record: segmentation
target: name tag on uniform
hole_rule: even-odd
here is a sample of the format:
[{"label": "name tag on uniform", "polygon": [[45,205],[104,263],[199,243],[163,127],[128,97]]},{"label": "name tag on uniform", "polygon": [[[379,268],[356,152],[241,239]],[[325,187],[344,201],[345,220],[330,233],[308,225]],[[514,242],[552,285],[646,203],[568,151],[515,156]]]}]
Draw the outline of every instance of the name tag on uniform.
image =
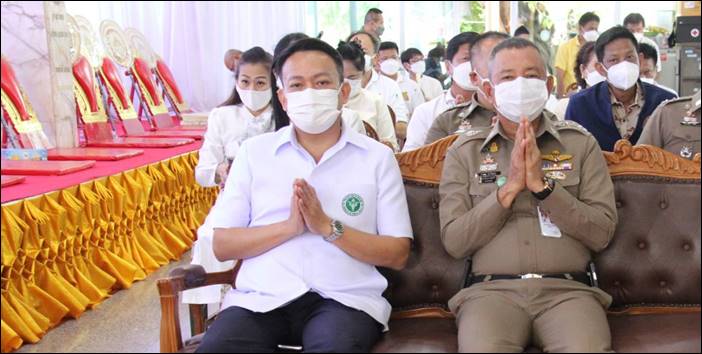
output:
[{"label": "name tag on uniform", "polygon": [[537,212],[539,219],[540,227],[542,235],[546,237],[551,237],[558,238],[562,237],[560,229],[552,222],[548,213],[543,212],[539,206],[537,206]]}]

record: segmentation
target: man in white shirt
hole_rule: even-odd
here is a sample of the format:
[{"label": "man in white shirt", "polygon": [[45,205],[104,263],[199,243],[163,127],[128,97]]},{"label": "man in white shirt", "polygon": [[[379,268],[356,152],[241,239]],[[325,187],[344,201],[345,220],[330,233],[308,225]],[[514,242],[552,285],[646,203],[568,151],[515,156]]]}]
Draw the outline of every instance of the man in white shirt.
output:
[{"label": "man in white shirt", "polygon": [[380,73],[396,82],[400,87],[403,100],[407,106],[410,116],[416,107],[425,102],[424,97],[418,84],[414,81],[401,74],[402,65],[399,56],[399,49],[395,42],[381,42],[378,53],[378,61],[380,69]]},{"label": "man in white shirt", "polygon": [[407,139],[402,151],[408,151],[416,149],[424,145],[427,133],[436,117],[448,109],[460,105],[469,104],[477,88],[471,84],[470,79],[471,66],[470,61],[470,49],[478,34],[474,32],[464,32],[455,36],[449,41],[446,52],[446,67],[452,78],[452,83],[449,89],[442,95],[417,107],[414,112],[407,128]]},{"label": "man in white shirt", "polygon": [[678,96],[676,91],[660,84],[655,80],[658,76],[658,72],[656,68],[658,63],[658,53],[655,47],[643,41],[639,43],[638,50],[639,54],[643,56],[643,60],[640,60],[640,77],[641,81],[657,86],[670,92]]},{"label": "man in white shirt", "polygon": [[426,69],[426,64],[422,52],[416,48],[409,48],[401,53],[400,59],[407,75],[410,79],[418,83],[424,97],[425,101],[430,101],[439,96],[443,93],[443,88],[439,80],[429,76],[423,75]]},{"label": "man in white shirt", "polygon": [[655,48],[656,52],[656,72],[661,72],[661,66],[660,51],[658,46],[655,41],[645,36],[644,29],[645,31],[645,20],[640,13],[630,13],[624,18],[623,23],[624,27],[630,31],[634,36],[640,44],[643,43],[650,45]]},{"label": "man in white shirt", "polygon": [[412,234],[407,204],[399,168],[391,150],[376,141],[348,129],[340,118],[340,110],[349,95],[350,86],[343,83],[343,61],[333,47],[317,39],[303,39],[292,44],[276,60],[275,71],[282,84],[278,96],[291,121],[291,125],[277,131],[252,138],[243,143],[235,159],[223,193],[211,211],[214,231],[214,253],[220,261],[235,259],[243,260],[233,288],[225,296],[220,314],[206,333],[198,352],[274,352],[280,344],[301,345],[306,352],[369,352],[387,325],[391,310],[390,304],[381,296],[388,283],[375,266],[403,269],[408,257]]},{"label": "man in white shirt", "polygon": [[[389,78],[378,74],[372,67],[377,60],[377,52],[379,47],[379,43],[375,37],[367,32],[360,31],[350,35],[348,41],[355,41],[359,43],[367,56],[366,59],[368,63],[366,66],[362,81],[362,87],[372,92],[378,93],[392,110],[395,115],[398,126],[396,126],[396,131],[404,130],[409,119],[409,115],[407,107],[403,100],[400,88],[396,82]],[[398,138],[404,138],[404,136],[398,136]],[[399,127],[399,125],[404,125],[404,127]]]}]

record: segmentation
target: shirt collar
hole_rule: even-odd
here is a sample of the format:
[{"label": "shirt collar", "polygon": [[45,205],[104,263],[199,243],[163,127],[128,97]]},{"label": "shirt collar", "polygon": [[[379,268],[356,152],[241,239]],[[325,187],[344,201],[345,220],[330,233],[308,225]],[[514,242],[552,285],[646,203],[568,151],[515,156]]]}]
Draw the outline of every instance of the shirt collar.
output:
[{"label": "shirt collar", "polygon": [[[544,133],[548,133],[552,136],[562,144],[560,136],[552,121],[550,116],[542,112],[542,113],[538,119],[542,120],[535,134],[538,140]],[[505,139],[510,140],[507,136],[498,118],[492,129],[483,143],[481,149],[485,148],[486,145],[498,135],[500,135]]]},{"label": "shirt collar", "polygon": [[[628,107],[640,106],[640,103],[643,99],[643,92],[642,85],[640,85],[637,81],[636,86],[636,92],[634,102]],[[619,101],[613,93],[612,89],[611,89],[608,84],[609,93],[610,93],[611,104],[615,105],[619,105],[623,107],[628,108],[620,101]]]}]

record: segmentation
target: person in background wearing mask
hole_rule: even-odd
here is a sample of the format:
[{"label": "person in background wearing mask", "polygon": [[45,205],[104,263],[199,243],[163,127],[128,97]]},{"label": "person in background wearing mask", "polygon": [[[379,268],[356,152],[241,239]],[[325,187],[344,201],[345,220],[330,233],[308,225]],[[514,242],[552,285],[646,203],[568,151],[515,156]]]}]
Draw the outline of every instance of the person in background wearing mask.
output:
[{"label": "person in background wearing mask", "polygon": [[645,43],[650,45],[655,48],[657,54],[656,65],[656,72],[661,72],[661,66],[660,51],[658,46],[655,41],[645,36],[644,32],[645,28],[645,19],[641,14],[637,13],[630,13],[624,18],[623,22],[623,26],[627,28],[632,33],[639,43]]},{"label": "person in background wearing mask", "polygon": [[586,42],[594,42],[598,37],[598,30],[600,19],[597,15],[592,12],[587,12],[579,18],[578,35],[559,46],[556,56],[555,63],[557,87],[557,98],[562,98],[568,95],[569,93],[577,88],[573,71],[573,68],[579,48]]},{"label": "person in background wearing mask", "polygon": [[423,95],[425,101],[429,101],[437,97],[443,93],[443,88],[440,82],[435,78],[425,75],[426,65],[422,52],[416,48],[409,48],[402,52],[400,58],[403,66],[410,79],[418,83]]},{"label": "person in background wearing mask", "polygon": [[514,33],[514,37],[518,38],[522,38],[527,40],[531,40],[531,38],[529,30],[523,25],[521,25],[516,29]]},{"label": "person in background wearing mask", "polygon": [[658,87],[639,80],[640,69],[639,64],[643,56],[638,53],[638,42],[631,32],[620,25],[603,32],[595,43],[595,52],[597,57],[596,70],[607,80],[571,96],[565,117],[580,124],[593,134],[604,151],[612,151],[617,140],[626,139],[636,145],[646,120],[661,102],[676,97],[671,93]]},{"label": "person in background wearing mask", "polygon": [[402,152],[419,148],[424,145],[427,134],[435,119],[442,113],[451,108],[462,105],[469,105],[477,88],[471,84],[470,77],[471,68],[470,57],[470,50],[473,43],[479,36],[476,32],[464,32],[453,37],[448,43],[445,62],[449,73],[452,78],[452,83],[449,89],[442,95],[417,107],[407,129],[407,139]]},{"label": "person in background wearing mask", "polygon": [[361,83],[364,72],[365,63],[364,52],[357,42],[339,42],[337,49],[343,59],[344,73],[345,80],[350,84],[351,88],[348,101],[344,107],[357,112],[363,121],[368,123],[376,132],[381,142],[385,143],[393,148],[394,152],[398,150],[398,145],[392,120],[390,116],[389,109],[380,96],[361,87]]},{"label": "person in background wearing mask", "polygon": [[403,268],[409,256],[412,233],[407,203],[399,168],[392,151],[384,145],[348,128],[340,117],[340,109],[346,102],[351,88],[343,79],[343,62],[338,52],[323,41],[309,38],[300,40],[290,45],[275,61],[274,69],[283,84],[277,94],[291,120],[291,125],[271,134],[266,134],[247,140],[241,147],[233,163],[234,174],[228,179],[224,191],[211,211],[215,254],[220,261],[243,260],[235,286],[226,293],[220,313],[205,335],[197,352],[275,352],[280,344],[301,345],[306,352],[368,352],[386,329],[392,308],[382,295],[388,283],[375,267]]},{"label": "person in background wearing mask", "polygon": [[435,78],[442,84],[442,88],[446,87],[445,86],[445,82],[449,75],[444,74],[441,65],[442,60],[445,56],[446,50],[443,44],[438,44],[428,52],[426,60],[426,69],[424,75]]},{"label": "person in background wearing mask", "polygon": [[672,93],[677,97],[678,95],[676,91],[660,84],[655,81],[658,75],[657,67],[658,54],[657,49],[653,46],[647,43],[639,42],[638,52],[643,56],[643,58],[640,64],[640,73],[641,81],[660,87]]},{"label": "person in background wearing mask", "polygon": [[693,95],[663,102],[654,112],[648,120],[637,144],[646,144],[660,147],[686,159],[694,159],[701,151],[701,128],[702,119],[701,115],[702,109],[701,97],[702,91],[698,91]]},{"label": "person in background wearing mask", "polygon": [[471,99],[470,105],[451,108],[438,116],[434,121],[426,136],[425,144],[429,144],[453,134],[461,134],[471,127],[490,126],[495,115],[492,104],[481,90],[482,82],[488,80],[488,61],[493,48],[510,37],[506,33],[490,31],[479,35],[470,49],[470,62],[473,70],[470,74],[470,80],[472,85],[477,88]]},{"label": "person in background wearing mask", "polygon": [[399,85],[391,79],[383,75],[378,74],[373,68],[373,62],[377,60],[377,54],[379,47],[379,43],[375,37],[367,32],[360,31],[351,34],[348,38],[346,42],[358,42],[364,50],[366,63],[365,70],[362,80],[362,87],[371,92],[379,94],[395,115],[396,119],[395,129],[398,140],[404,141],[408,122],[410,117],[407,106],[404,102]]},{"label": "person in background wearing mask", "polygon": [[[574,68],[574,72],[578,89],[576,92],[578,92],[606,80],[596,69],[595,65],[597,61],[594,42],[586,42],[580,49],[576,58],[576,62]],[[557,116],[559,120],[564,120],[567,107],[570,101],[570,97],[566,97],[559,100],[552,112]]]},{"label": "person in background wearing mask", "polygon": [[[199,154],[199,158],[195,170],[195,180],[203,187],[223,186],[227,179],[231,163],[236,156],[243,142],[252,137],[274,131],[275,124],[272,118],[271,102],[273,94],[271,86],[273,57],[260,47],[253,47],[242,54],[235,74],[236,84],[229,98],[218,107],[211,111],[208,118],[208,125]],[[212,219],[209,214],[202,226],[197,230],[198,238],[194,245],[192,264],[202,265],[207,272],[218,272],[233,268],[231,262],[219,262],[214,256],[212,248]],[[221,284],[203,288],[190,290],[183,292],[183,302],[197,304],[219,303],[221,299]]]},{"label": "person in background wearing mask", "polygon": [[617,220],[613,186],[604,157],[594,138],[574,122],[557,121],[543,108],[554,85],[552,77],[547,76],[545,60],[532,42],[519,38],[511,38],[497,45],[492,52],[489,63],[489,81],[483,82],[483,91],[496,108],[498,118],[494,127],[475,127],[461,135],[447,151],[439,189],[441,238],[447,253],[458,259],[472,258],[472,268],[465,287],[449,301],[449,307],[456,316],[459,352],[521,352],[532,344],[545,352],[612,352],[610,330],[605,310],[611,304],[611,296],[590,283],[587,273],[591,255],[604,249],[613,237]]},{"label": "person in background wearing mask", "polygon": [[396,43],[392,42],[381,42],[378,53],[378,61],[380,69],[380,73],[396,82],[401,90],[402,97],[407,107],[410,116],[416,107],[425,102],[425,99],[419,86],[415,81],[408,78],[401,74],[402,64],[399,55],[399,49]]},{"label": "person in background wearing mask", "polygon": [[385,29],[384,24],[383,13],[380,9],[374,8],[370,8],[367,12],[364,18],[364,24],[361,30],[374,35],[377,40],[380,41],[380,38],[384,32]]}]

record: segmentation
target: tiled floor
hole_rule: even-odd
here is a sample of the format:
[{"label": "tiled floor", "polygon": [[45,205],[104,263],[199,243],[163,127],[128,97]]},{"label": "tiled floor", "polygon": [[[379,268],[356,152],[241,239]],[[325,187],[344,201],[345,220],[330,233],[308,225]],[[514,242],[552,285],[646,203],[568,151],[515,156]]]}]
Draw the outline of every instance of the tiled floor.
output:
[{"label": "tiled floor", "polygon": [[[178,261],[165,266],[148,276],[145,280],[135,283],[130,289],[119,291],[93,309],[86,311],[78,320],[68,320],[51,330],[36,344],[26,344],[17,351],[19,353],[56,352],[159,352],[160,304],[155,280],[166,276],[173,268],[190,263],[190,251]],[[187,307],[181,304],[180,309],[181,330],[184,338],[190,338],[190,328]]]}]

